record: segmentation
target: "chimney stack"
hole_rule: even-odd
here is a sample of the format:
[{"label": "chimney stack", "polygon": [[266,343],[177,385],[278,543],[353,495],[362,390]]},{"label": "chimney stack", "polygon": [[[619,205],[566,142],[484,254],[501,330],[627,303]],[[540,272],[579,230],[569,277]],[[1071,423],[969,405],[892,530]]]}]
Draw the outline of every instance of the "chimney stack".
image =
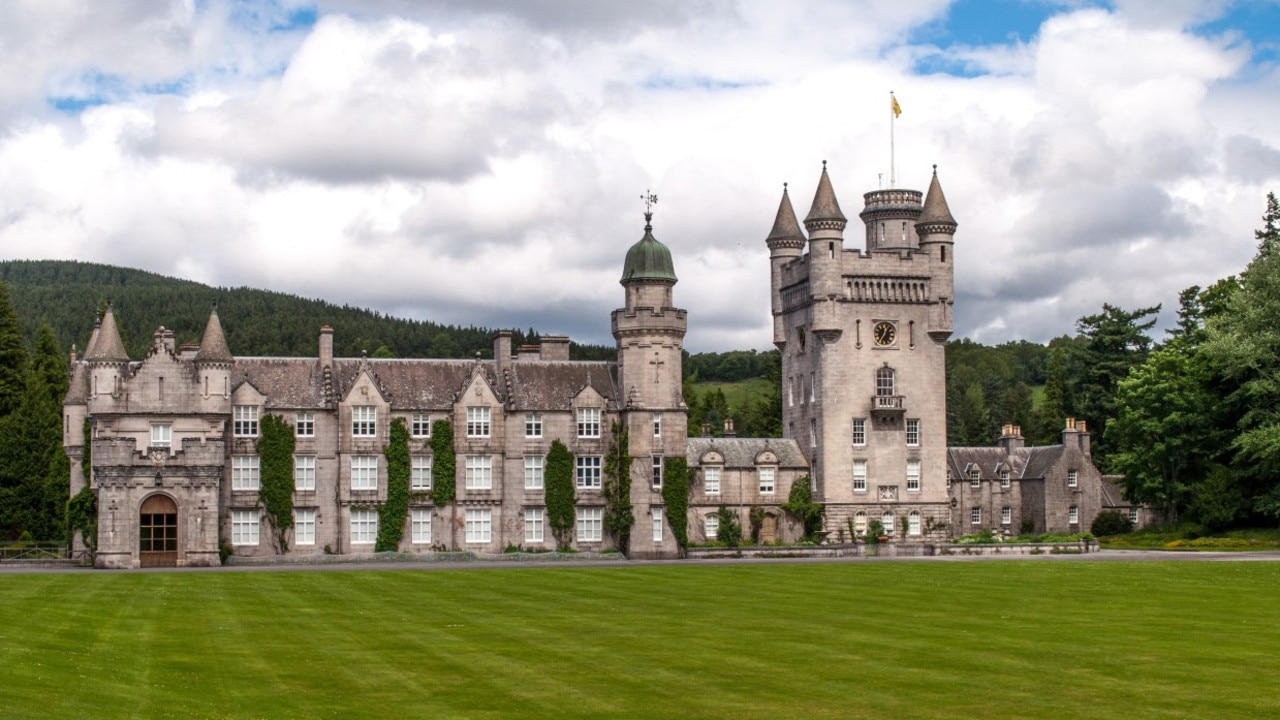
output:
[{"label": "chimney stack", "polygon": [[1021,433],[1020,426],[1005,423],[1002,427],[1001,435],[997,442],[997,446],[1005,450],[1007,455],[1025,446],[1025,440]]},{"label": "chimney stack", "polygon": [[333,364],[333,328],[327,325],[320,328],[319,345],[319,358],[321,367],[331,367]]}]

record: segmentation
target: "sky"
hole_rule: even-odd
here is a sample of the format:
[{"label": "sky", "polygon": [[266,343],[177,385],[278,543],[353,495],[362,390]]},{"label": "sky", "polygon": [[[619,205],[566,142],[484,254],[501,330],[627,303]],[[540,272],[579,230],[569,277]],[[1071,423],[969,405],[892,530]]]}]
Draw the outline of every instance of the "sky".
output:
[{"label": "sky", "polygon": [[[0,259],[71,259],[131,267],[220,286],[263,288],[437,322],[568,334],[580,342],[610,344],[609,312],[624,301],[619,279],[626,249],[643,235],[644,194],[657,194],[653,234],[673,250],[676,304],[689,310],[688,350],[768,349],[771,341],[767,237],[786,181],[798,215],[807,213],[824,161],[849,224],[846,247],[860,247],[861,193],[890,185],[925,190],[934,164],[956,220],[954,335],[989,344],[1073,334],[1076,320],[1108,303],[1129,309],[1162,304],[1161,326],[1173,323],[1179,290],[1240,272],[1253,256],[1266,197],[1280,182],[1280,0],[989,0],[803,0],[540,0],[173,0],[17,0],[0,6]],[[899,100],[891,164],[889,92]]]}]

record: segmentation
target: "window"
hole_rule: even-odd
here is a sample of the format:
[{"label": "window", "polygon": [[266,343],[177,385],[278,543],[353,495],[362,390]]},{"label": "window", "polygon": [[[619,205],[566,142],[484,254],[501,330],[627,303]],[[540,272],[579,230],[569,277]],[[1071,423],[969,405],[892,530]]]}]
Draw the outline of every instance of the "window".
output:
[{"label": "window", "polygon": [[315,545],[315,532],[316,512],[315,508],[294,508],[294,546]]},{"label": "window", "polygon": [[377,433],[376,426],[376,407],[372,406],[354,406],[352,409],[352,437],[376,437]]},{"label": "window", "polygon": [[525,414],[525,438],[541,438],[543,434],[543,422],[541,414]]},{"label": "window", "polygon": [[486,407],[467,407],[467,418],[466,437],[473,438],[486,438],[490,436],[490,408]]},{"label": "window", "polygon": [[1078,486],[1078,471],[1073,469],[1067,471],[1067,486],[1073,488]]},{"label": "window", "polygon": [[411,512],[411,539],[413,543],[420,544],[430,544],[432,541],[432,517],[430,508],[414,508]]},{"label": "window", "polygon": [[1079,524],[1079,510],[1078,506],[1073,505],[1068,508],[1068,524],[1075,525]]},{"label": "window", "polygon": [[432,476],[433,456],[411,456],[411,490],[430,490],[432,486]]},{"label": "window", "polygon": [[810,376],[809,391],[809,398],[810,402],[816,401],[816,373],[811,372]]},{"label": "window", "polygon": [[351,475],[351,489],[356,490],[376,490],[378,486],[378,457],[373,455],[354,455],[350,457]]},{"label": "window", "polygon": [[972,489],[980,489],[981,473],[980,469],[975,467],[969,470],[970,485]]},{"label": "window", "polygon": [[868,522],[866,512],[860,511],[854,515],[854,531],[857,536],[863,536],[866,534]]},{"label": "window", "polygon": [[1011,484],[1010,479],[1010,471],[1007,469],[1001,469],[998,476],[1000,481],[1000,485],[1001,489],[1009,489]]},{"label": "window", "polygon": [[856,446],[864,446],[866,443],[866,421],[862,418],[856,418],[852,420],[852,444]]},{"label": "window", "polygon": [[659,544],[663,539],[663,516],[664,508],[660,506],[651,506],[652,520],[652,541]]},{"label": "window", "polygon": [[704,532],[705,538],[708,542],[718,540],[719,526],[720,521],[718,513],[708,514],[704,519]]},{"label": "window", "polygon": [[1012,510],[1010,506],[1004,506],[1001,510],[1001,525],[1012,525]]},{"label": "window", "polygon": [[790,377],[787,379],[788,401],[788,406],[794,406],[794,397],[795,393],[794,382],[794,378]]},{"label": "window", "polygon": [[431,433],[431,421],[429,415],[424,413],[414,413],[411,418],[410,428],[411,436],[416,437],[429,437]]},{"label": "window", "polygon": [[233,437],[258,437],[258,420],[259,410],[258,406],[238,405],[233,407]]},{"label": "window", "polygon": [[856,492],[866,492],[867,488],[867,461],[864,459],[853,461],[853,490]]},{"label": "window", "polygon": [[314,437],[315,433],[315,422],[314,413],[308,412],[298,412],[295,417],[295,435],[298,437]]},{"label": "window", "polygon": [[876,369],[876,395],[879,397],[886,397],[895,395],[895,373],[892,368],[884,367]]},{"label": "window", "polygon": [[524,541],[527,543],[542,543],[544,540],[544,525],[545,511],[540,508],[530,508],[524,510]]},{"label": "window", "polygon": [[294,455],[294,480],[295,490],[302,490],[309,491],[315,489],[316,475],[316,456],[312,455]]},{"label": "window", "polygon": [[921,514],[917,511],[912,511],[908,516],[908,535],[913,536],[917,536],[921,535]]},{"label": "window", "polygon": [[708,467],[703,469],[704,485],[704,490],[706,495],[716,495],[720,494],[721,477],[721,467]]},{"label": "window", "polygon": [[542,489],[544,486],[544,458],[541,456],[524,456],[524,485],[525,489]]},{"label": "window", "polygon": [[171,447],[172,441],[172,425],[167,423],[162,424],[151,424],[151,436],[150,447],[155,448],[167,448]]},{"label": "window", "polygon": [[600,437],[600,422],[601,412],[599,408],[579,408],[577,411],[577,436],[583,438],[596,438]]},{"label": "window", "polygon": [[260,464],[258,455],[241,455],[232,457],[232,490],[258,490],[260,486]]},{"label": "window", "polygon": [[662,413],[654,413],[652,416],[652,421],[653,437],[661,437],[662,421]]},{"label": "window", "polygon": [[372,544],[376,541],[378,520],[377,511],[365,509],[352,509],[350,517],[350,535],[352,544]]},{"label": "window", "polygon": [[602,507],[579,507],[577,513],[577,538],[579,542],[597,542],[602,540]]},{"label": "window", "polygon": [[491,456],[469,455],[465,461],[465,488],[470,489],[479,489],[486,490],[492,488],[492,460]]},{"label": "window", "polygon": [[881,521],[885,535],[893,536],[894,528],[894,517],[892,512],[885,510],[881,517]]},{"label": "window", "polygon": [[1135,527],[1137,526],[1139,519],[1139,512],[1137,508],[1128,508],[1128,517],[1131,524]]},{"label": "window", "polygon": [[759,490],[760,494],[773,494],[775,491],[775,477],[776,469],[772,467],[763,467],[758,468]]},{"label": "window", "polygon": [[920,479],[920,471],[921,465],[920,460],[915,459],[907,460],[906,473],[906,488],[908,492],[919,492],[921,488]]},{"label": "window", "polygon": [[811,418],[809,426],[810,442],[811,447],[817,447],[817,441],[816,418]]},{"label": "window", "polygon": [[465,543],[487,543],[491,541],[491,510],[470,508],[465,510]]},{"label": "window", "polygon": [[259,532],[260,522],[258,509],[248,510],[231,510],[232,532],[232,545],[259,545]]},{"label": "window", "polygon": [[905,424],[906,430],[906,445],[910,447],[918,447],[920,443],[920,419],[907,419]]},{"label": "window", "polygon": [[601,458],[597,456],[580,456],[575,458],[575,468],[576,488],[601,488]]},{"label": "window", "polygon": [[661,489],[663,480],[663,457],[655,454],[652,458],[652,487],[655,489]]},{"label": "window", "polygon": [[982,516],[981,507],[977,506],[971,507],[970,520],[972,525],[980,525],[982,521]]}]

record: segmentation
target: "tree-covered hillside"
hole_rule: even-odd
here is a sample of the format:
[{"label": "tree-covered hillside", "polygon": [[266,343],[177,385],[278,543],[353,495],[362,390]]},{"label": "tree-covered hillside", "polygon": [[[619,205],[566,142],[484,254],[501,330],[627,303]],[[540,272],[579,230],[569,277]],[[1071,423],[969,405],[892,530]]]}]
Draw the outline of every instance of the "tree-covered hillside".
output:
[{"label": "tree-covered hillside", "polygon": [[[153,332],[160,324],[173,331],[179,343],[198,341],[215,302],[231,349],[237,355],[315,356],[320,326],[333,326],[336,355],[357,356],[362,352],[400,357],[472,357],[478,352],[491,357],[493,329],[473,326],[461,327],[391,317],[373,311],[275,292],[246,288],[219,288],[133,269],[71,261],[0,261],[0,281],[7,282],[25,338],[31,343],[41,322],[50,325],[60,347],[67,349],[74,343],[84,347],[101,304],[111,302],[130,356],[139,359],[150,346]],[[613,348],[573,345],[570,352],[577,359],[605,359],[614,357]],[[514,343],[536,342],[536,332],[514,330]]]}]

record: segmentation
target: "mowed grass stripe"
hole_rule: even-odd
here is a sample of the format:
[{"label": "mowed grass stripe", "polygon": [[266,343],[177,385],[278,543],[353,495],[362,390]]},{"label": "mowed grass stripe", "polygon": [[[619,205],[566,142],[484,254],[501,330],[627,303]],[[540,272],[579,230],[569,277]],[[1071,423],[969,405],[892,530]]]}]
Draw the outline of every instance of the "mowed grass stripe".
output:
[{"label": "mowed grass stripe", "polygon": [[1089,718],[1266,717],[1280,712],[1278,641],[1280,637],[1280,563],[1060,562],[1020,562],[505,568],[458,571],[377,571],[0,575],[0,597],[7,619],[0,633],[0,660],[7,674],[0,690],[0,717],[458,717],[740,718],[747,717]]}]

